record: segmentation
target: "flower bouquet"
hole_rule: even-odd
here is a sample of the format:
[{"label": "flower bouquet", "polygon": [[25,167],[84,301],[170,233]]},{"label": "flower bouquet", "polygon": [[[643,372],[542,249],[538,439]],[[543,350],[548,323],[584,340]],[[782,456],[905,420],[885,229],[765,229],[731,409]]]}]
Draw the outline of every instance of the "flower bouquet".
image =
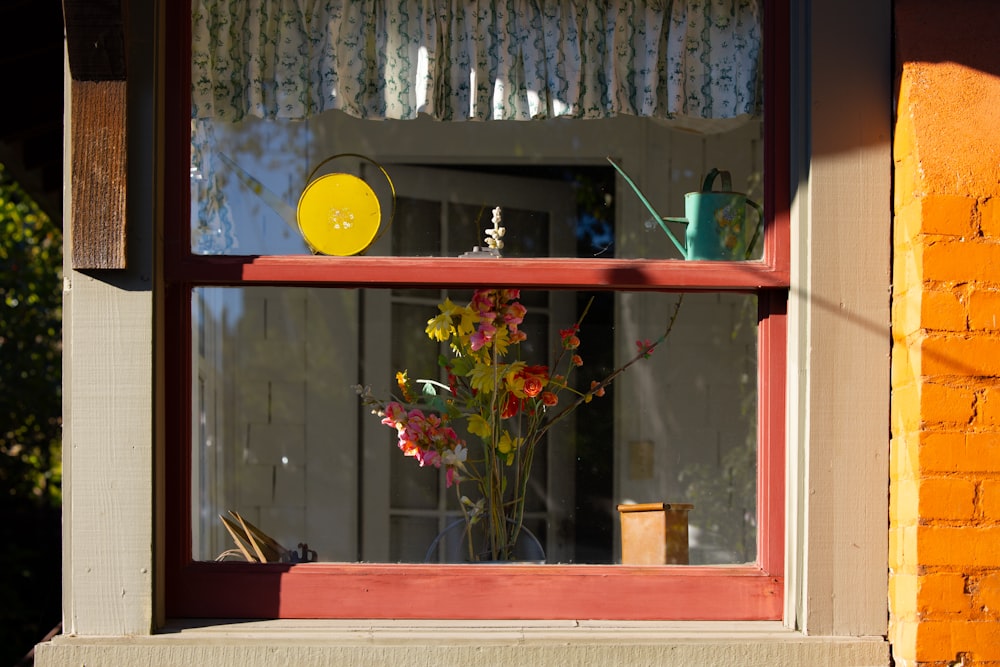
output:
[{"label": "flower bouquet", "polygon": [[[467,305],[458,305],[447,299],[438,305],[439,313],[428,321],[425,331],[430,340],[449,343],[451,355],[438,355],[443,380],[410,378],[404,369],[395,375],[400,394],[385,400],[374,396],[370,387],[355,386],[363,403],[389,427],[396,431],[400,450],[423,467],[444,468],[447,487],[455,487],[465,522],[469,560],[512,560],[516,543],[523,529],[526,494],[534,458],[548,430],[580,406],[603,394],[614,378],[641,359],[647,358],[672,330],[680,304],[679,300],[662,335],[656,341],[638,341],[634,357],[583,391],[573,387],[570,381],[573,371],[583,365],[578,334],[586,309],[576,323],[560,331],[556,358],[550,365],[530,364],[521,358],[520,344],[528,338],[520,328],[526,314],[517,289],[477,289]],[[485,530],[482,551],[474,549],[470,531],[477,526]],[[458,434],[460,430],[479,441],[471,446]],[[472,496],[462,493],[470,485],[476,489]]]}]

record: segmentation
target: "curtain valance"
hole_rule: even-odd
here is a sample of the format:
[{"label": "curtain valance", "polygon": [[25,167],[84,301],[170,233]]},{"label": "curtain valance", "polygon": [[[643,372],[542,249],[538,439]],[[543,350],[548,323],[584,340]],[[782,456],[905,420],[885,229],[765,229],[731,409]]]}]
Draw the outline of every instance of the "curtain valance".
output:
[{"label": "curtain valance", "polygon": [[423,113],[440,120],[484,119],[597,118],[626,114],[667,119],[718,120],[758,114],[760,107],[761,26],[758,0],[370,0],[193,0],[193,62],[192,83],[193,117],[237,121],[248,116],[275,119],[303,119],[333,108],[368,119],[409,119]]}]

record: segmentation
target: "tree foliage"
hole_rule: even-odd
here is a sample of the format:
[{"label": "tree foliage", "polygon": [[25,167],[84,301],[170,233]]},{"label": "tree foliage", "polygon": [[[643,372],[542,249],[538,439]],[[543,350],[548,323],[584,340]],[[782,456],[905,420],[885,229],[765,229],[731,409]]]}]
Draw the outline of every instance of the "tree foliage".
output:
[{"label": "tree foliage", "polygon": [[61,407],[61,283],[62,241],[61,232],[0,165],[0,518],[0,626],[0,664],[9,665],[19,660],[59,622],[61,581],[60,549]]},{"label": "tree foliage", "polygon": [[13,180],[0,164],[0,325],[0,456],[0,487],[9,495],[34,498],[38,503],[57,505],[59,500],[61,421],[61,269],[62,245],[61,232]]}]

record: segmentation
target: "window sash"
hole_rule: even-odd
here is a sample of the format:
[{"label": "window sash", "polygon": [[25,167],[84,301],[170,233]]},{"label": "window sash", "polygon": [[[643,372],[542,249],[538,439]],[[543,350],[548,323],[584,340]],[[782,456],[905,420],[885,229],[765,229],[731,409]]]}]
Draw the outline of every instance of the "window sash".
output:
[{"label": "window sash", "polygon": [[766,86],[765,226],[763,259],[756,262],[690,262],[678,260],[503,259],[511,287],[758,291],[760,307],[758,514],[758,562],[747,566],[663,566],[541,565],[537,566],[349,564],[270,565],[193,562],[191,557],[190,428],[191,287],[198,285],[280,284],[323,284],[333,286],[498,286],[494,262],[456,258],[223,257],[191,255],[189,214],[190,10],[187,1],[166,6],[168,62],[165,80],[173,104],[166,108],[166,135],[163,266],[164,290],[160,348],[164,358],[164,509],[165,607],[168,617],[394,618],[561,619],[584,618],[671,620],[758,620],[782,618],[783,606],[786,323],[787,288],[789,284],[787,57],[774,57],[787,51],[787,0],[777,0],[765,12],[765,35],[772,35],[764,54]]}]

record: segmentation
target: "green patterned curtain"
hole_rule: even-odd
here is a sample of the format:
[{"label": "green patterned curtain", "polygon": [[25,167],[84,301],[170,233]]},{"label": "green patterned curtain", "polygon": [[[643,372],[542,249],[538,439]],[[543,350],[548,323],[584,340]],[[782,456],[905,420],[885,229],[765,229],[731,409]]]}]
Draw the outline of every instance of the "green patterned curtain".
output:
[{"label": "green patterned curtain", "polygon": [[367,0],[193,0],[192,117],[238,121],[247,116],[275,119],[302,119],[333,108],[368,119],[409,119],[423,113],[439,120],[487,119],[598,118],[623,114],[706,123],[758,114],[760,110],[761,27],[758,0]]}]

